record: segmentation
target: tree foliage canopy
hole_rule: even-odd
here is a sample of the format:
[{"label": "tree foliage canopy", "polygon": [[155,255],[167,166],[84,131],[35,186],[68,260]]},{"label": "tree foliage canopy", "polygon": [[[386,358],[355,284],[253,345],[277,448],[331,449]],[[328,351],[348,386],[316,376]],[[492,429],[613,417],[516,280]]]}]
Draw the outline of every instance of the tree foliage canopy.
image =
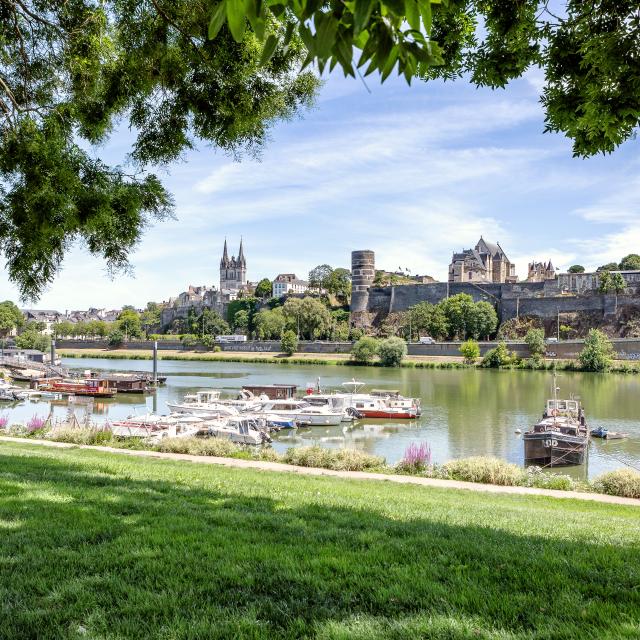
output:
[{"label": "tree foliage canopy", "polygon": [[[112,271],[127,267],[129,255],[147,224],[172,214],[172,198],[149,168],[175,161],[199,139],[233,153],[258,150],[274,120],[289,117],[310,100],[318,83],[311,73],[298,73],[304,53],[299,37],[292,37],[287,47],[276,47],[268,63],[260,64],[261,46],[252,32],[238,41],[225,28],[214,41],[206,37],[211,4],[208,0],[5,0],[0,3],[0,239],[10,278],[17,283],[24,297],[37,297],[58,272],[62,259],[74,241],[81,240],[92,255],[103,257]],[[105,164],[94,152],[123,121],[132,129],[133,142],[127,168]]]},{"label": "tree foliage canopy", "polygon": [[[307,51],[305,65],[315,61],[320,71],[340,65],[346,75],[355,76],[355,68],[363,68],[365,75],[377,71],[383,80],[395,70],[410,82],[413,77],[454,79],[465,75],[477,86],[503,87],[532,67],[542,67],[545,77],[542,100],[546,113],[546,130],[563,133],[572,139],[574,155],[586,156],[612,151],[636,132],[640,123],[640,9],[637,0],[564,0],[551,10],[549,0],[303,0],[216,0],[208,32],[211,38],[218,37],[225,22],[235,38],[241,41],[248,26],[263,43],[263,60],[267,61],[277,46],[288,43],[293,33],[298,33]],[[279,32],[267,34],[266,27],[273,19],[283,26]]]}]

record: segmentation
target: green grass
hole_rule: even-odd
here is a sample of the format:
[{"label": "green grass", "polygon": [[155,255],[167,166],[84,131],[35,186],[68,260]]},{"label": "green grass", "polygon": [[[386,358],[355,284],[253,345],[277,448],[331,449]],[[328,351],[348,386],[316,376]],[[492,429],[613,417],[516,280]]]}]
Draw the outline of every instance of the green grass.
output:
[{"label": "green grass", "polygon": [[637,639],[640,634],[640,521],[637,508],[528,496],[506,496],[215,467],[82,450],[51,450],[24,443],[0,444],[0,638],[118,638],[228,638],[415,639]]}]

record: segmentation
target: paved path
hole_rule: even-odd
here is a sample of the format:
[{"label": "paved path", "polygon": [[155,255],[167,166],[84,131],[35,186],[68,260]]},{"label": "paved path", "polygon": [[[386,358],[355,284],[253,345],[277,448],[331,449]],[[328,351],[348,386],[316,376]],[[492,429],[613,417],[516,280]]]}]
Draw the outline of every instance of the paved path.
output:
[{"label": "paved path", "polygon": [[208,456],[198,456],[186,454],[164,453],[145,450],[131,450],[102,446],[80,445],[44,440],[4,437],[0,437],[0,441],[19,443],[25,445],[38,445],[64,449],[73,448],[100,451],[136,457],[165,459],[223,466],[237,468],[244,468],[278,472],[298,473],[303,475],[336,477],[350,479],[384,481],[402,484],[412,484],[439,488],[460,489],[474,491],[507,494],[542,496],[640,507],[640,499],[627,498],[600,494],[521,487],[492,485],[451,480],[444,480],[412,476],[395,475],[367,472],[339,471],[317,468],[303,467],[272,462],[246,460]]}]

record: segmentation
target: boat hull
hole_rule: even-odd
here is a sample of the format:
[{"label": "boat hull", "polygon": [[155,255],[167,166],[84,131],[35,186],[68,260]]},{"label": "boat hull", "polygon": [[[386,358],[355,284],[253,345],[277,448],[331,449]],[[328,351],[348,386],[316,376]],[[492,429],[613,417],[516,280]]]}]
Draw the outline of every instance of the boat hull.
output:
[{"label": "boat hull", "polygon": [[357,410],[364,418],[371,419],[416,419],[419,415],[418,411],[398,411],[379,409],[366,409],[358,408]]},{"label": "boat hull", "polygon": [[524,447],[524,454],[525,464],[552,467],[579,465],[584,464],[587,458],[589,440],[588,436],[572,436],[558,432],[549,431],[545,432],[527,433],[523,435]]}]

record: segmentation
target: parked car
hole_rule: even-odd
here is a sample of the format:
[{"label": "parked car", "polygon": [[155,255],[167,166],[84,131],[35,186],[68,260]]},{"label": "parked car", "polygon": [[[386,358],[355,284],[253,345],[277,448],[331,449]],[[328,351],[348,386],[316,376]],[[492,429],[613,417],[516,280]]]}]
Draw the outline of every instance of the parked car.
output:
[{"label": "parked car", "polygon": [[434,344],[436,343],[435,339],[429,336],[420,336],[419,339],[419,343],[422,344]]}]

